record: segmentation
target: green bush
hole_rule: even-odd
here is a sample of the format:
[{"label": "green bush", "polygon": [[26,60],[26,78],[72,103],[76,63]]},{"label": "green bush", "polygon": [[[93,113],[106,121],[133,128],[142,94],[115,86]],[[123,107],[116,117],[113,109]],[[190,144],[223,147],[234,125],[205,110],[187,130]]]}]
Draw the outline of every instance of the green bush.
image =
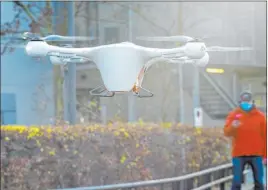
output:
[{"label": "green bush", "polygon": [[140,122],[136,124],[116,123],[105,126],[100,125],[82,126],[32,126],[28,127],[24,126],[1,126],[1,189],[6,190],[30,190],[88,186],[129,182],[178,176],[229,162],[230,156],[229,151],[227,148],[228,140],[224,138],[221,128],[196,128],[167,123],[159,124],[144,123]]}]

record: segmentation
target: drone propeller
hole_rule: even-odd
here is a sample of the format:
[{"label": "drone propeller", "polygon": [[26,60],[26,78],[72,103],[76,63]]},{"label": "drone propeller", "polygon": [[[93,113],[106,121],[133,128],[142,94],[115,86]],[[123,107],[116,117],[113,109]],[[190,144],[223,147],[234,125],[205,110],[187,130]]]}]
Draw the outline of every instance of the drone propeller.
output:
[{"label": "drone propeller", "polygon": [[206,50],[208,52],[218,52],[233,51],[248,51],[253,50],[253,48],[247,47],[226,47],[214,46],[210,46],[212,47],[207,47]]},{"label": "drone propeller", "polygon": [[[150,41],[167,42],[178,42],[182,43],[195,42],[201,42],[205,39],[211,38],[207,36],[206,36],[202,38],[194,38],[187,36],[170,36],[164,37],[159,36],[153,37],[146,37],[140,36],[142,37],[137,37],[137,39],[146,41]],[[228,47],[214,46],[210,46],[212,47],[207,47],[206,50],[208,52],[218,52],[235,51],[248,51],[253,49],[254,48],[246,47]]]},{"label": "drone propeller", "polygon": [[192,41],[194,41],[199,40],[188,36],[180,35],[182,36],[170,36],[166,37],[162,36],[151,37],[147,37],[143,36],[137,37],[138,40],[149,41],[166,42],[177,42],[186,43]]},{"label": "drone propeller", "polygon": [[54,35],[50,35],[43,37],[42,37],[38,34],[28,32],[24,32],[23,34],[16,36],[11,36],[3,37],[4,40],[0,40],[3,42],[3,41],[7,41],[6,45],[1,43],[1,46],[17,48],[21,48],[25,46],[27,42],[33,40],[37,40],[49,42],[57,42],[55,43],[64,42],[70,42],[87,41],[91,41],[95,39],[96,38],[91,37],[79,36],[68,36]]},{"label": "drone propeller", "polygon": [[5,44],[1,43],[1,48],[25,48],[25,44],[7,44],[9,43]]},{"label": "drone propeller", "polygon": [[77,36],[70,36],[52,35],[48,35],[44,37],[42,37],[38,34],[28,32],[24,32],[20,37],[18,37],[14,39],[19,39],[28,41],[33,40],[40,40],[48,42],[53,42],[70,41],[90,41],[96,39],[91,37]]}]

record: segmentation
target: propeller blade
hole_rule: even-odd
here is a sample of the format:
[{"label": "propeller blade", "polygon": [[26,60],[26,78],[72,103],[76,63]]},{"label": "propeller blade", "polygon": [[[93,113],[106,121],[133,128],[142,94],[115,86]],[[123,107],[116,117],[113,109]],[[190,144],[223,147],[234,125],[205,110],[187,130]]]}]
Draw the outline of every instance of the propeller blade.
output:
[{"label": "propeller blade", "polygon": [[1,37],[1,41],[2,43],[5,42],[11,42],[14,43],[12,42],[18,43],[22,43],[26,41],[26,39],[25,39],[20,36],[3,36],[5,37]]},{"label": "propeller blade", "polygon": [[1,42],[1,48],[25,48],[25,44],[2,44]]},{"label": "propeller blade", "polygon": [[12,41],[29,41],[34,39],[38,39],[49,42],[56,42],[73,41],[91,41],[97,38],[92,37],[78,36],[68,36],[54,35],[50,35],[43,37],[42,38],[39,34],[27,32],[25,32],[23,33],[18,35],[12,36],[1,37],[1,39],[4,38],[5,40]]},{"label": "propeller blade", "polygon": [[161,36],[151,37],[141,36],[136,38],[139,40],[150,41],[156,41],[161,42],[159,41],[164,42],[162,41],[171,42],[183,42],[187,43],[187,42],[195,40],[194,38],[187,36],[166,36],[168,37]]},{"label": "propeller blade", "polygon": [[214,46],[210,46],[212,47],[208,47],[206,48],[208,52],[220,52],[235,51],[248,51],[253,50],[253,48],[247,47],[228,47]]},{"label": "propeller blade", "polygon": [[20,35],[20,38],[24,40],[28,40],[39,39],[41,38],[41,35],[37,33],[25,32],[24,33]]},{"label": "propeller blade", "polygon": [[25,32],[21,34],[10,35],[4,36],[2,37],[1,35],[1,42],[2,40],[2,39],[6,41],[12,41],[10,42],[16,41],[14,42],[18,41],[22,42],[23,41],[28,41],[32,39],[37,38],[37,39],[41,37],[37,34],[32,33],[28,32]]},{"label": "propeller blade", "polygon": [[40,38],[41,40],[54,42],[67,41],[91,41],[97,38],[92,37],[76,36],[66,36],[54,35],[50,35],[45,37]]}]

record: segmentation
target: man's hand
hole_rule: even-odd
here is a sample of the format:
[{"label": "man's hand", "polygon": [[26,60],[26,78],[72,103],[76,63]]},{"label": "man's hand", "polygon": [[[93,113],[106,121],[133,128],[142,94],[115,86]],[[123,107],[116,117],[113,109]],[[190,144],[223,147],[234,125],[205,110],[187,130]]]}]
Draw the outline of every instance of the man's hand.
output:
[{"label": "man's hand", "polygon": [[231,127],[232,126],[236,128],[238,128],[240,125],[240,121],[239,120],[236,120],[232,121]]}]

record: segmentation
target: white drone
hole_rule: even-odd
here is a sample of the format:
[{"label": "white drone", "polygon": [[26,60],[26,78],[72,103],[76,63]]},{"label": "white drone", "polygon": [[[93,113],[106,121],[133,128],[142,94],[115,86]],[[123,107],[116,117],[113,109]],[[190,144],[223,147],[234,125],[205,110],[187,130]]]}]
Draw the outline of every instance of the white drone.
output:
[{"label": "white drone", "polygon": [[[70,41],[93,40],[86,37],[67,37],[55,35],[51,35],[46,37],[37,37],[27,32],[22,38],[28,42],[25,48],[27,55],[34,57],[40,57],[49,56],[52,64],[59,64],[63,65],[67,63],[82,63],[90,61],[95,63],[100,72],[104,85],[98,87],[89,92],[93,95],[108,97],[112,97],[117,93],[124,93],[133,92],[133,94],[139,97],[152,97],[153,93],[141,87],[145,73],[152,64],[157,63],[162,59],[171,63],[192,63],[202,67],[207,64],[209,60],[209,56],[207,52],[212,51],[236,51],[251,50],[251,48],[225,47],[220,47],[216,46],[207,48],[204,42],[187,36],[155,37],[140,37],[139,40],[160,41],[176,41],[181,42],[185,45],[176,48],[166,49],[152,48],[144,47],[128,42],[119,43],[94,47],[78,48],[50,45],[46,42],[53,41]],[[140,95],[144,92],[144,96]]]}]

